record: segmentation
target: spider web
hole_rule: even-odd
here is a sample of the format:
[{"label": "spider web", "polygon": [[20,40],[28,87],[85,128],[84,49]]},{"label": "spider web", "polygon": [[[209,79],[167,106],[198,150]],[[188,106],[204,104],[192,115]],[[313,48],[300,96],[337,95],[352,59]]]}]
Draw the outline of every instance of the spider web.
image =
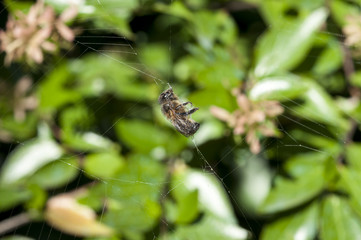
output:
[{"label": "spider web", "polygon": [[[138,54],[137,50],[128,39],[122,36],[82,35],[75,40],[75,45],[61,57],[64,58],[77,46],[81,46],[87,49],[76,58],[78,58],[89,53],[94,53],[117,62],[132,70],[136,71],[137,73],[151,78],[158,87],[160,91],[164,90],[171,81],[162,79],[155,74],[137,59]],[[244,165],[240,164],[234,167],[229,171],[225,173],[217,172],[216,168],[229,156],[240,149],[240,144],[235,145],[225,151],[222,157],[214,162],[199,149],[202,147],[197,144],[197,133],[193,138],[189,140],[194,146],[196,158],[204,164],[203,171],[215,176],[222,184],[234,206],[243,216],[247,228],[254,233],[252,226],[258,225],[257,219],[252,219],[252,214],[248,212],[246,207],[240,206],[236,195],[228,185],[227,180],[240,171]],[[330,139],[334,137],[317,129],[306,125],[300,120],[292,116],[292,112],[298,112],[288,105],[282,103],[282,105],[291,115],[285,113],[278,117],[278,129],[285,135],[279,139],[273,139],[262,142],[262,151],[258,154],[250,156],[245,162],[247,164],[260,158],[264,157],[268,150],[275,145],[288,149],[293,152],[296,149],[301,152],[312,151],[330,155],[331,153],[303,144],[281,123],[285,119],[298,125],[301,129],[313,132],[315,134]],[[49,232],[44,232],[47,224],[43,223],[31,223],[11,232],[14,235],[20,233],[27,236],[35,226],[40,229],[37,239],[74,239],[76,238],[54,231],[51,227]],[[81,173],[75,181],[75,189],[80,188],[86,175],[91,177],[96,180],[105,184],[112,184],[111,181],[123,181],[129,184],[155,184],[141,181],[130,181],[119,179],[103,179],[86,172],[81,168],[75,165],[69,164],[63,157],[60,161],[76,169]],[[108,126],[106,131],[99,133],[103,136],[112,130],[120,119],[127,117],[127,113],[125,113],[113,124]],[[135,57],[136,61],[132,62],[126,60],[122,61],[112,55],[114,54],[122,56],[129,55]],[[321,31],[322,34],[331,35],[340,38],[340,43],[345,36],[339,34],[326,31]],[[326,126],[310,119],[305,119],[307,120],[327,132]],[[170,24],[169,31],[169,51],[172,51],[172,28]],[[101,33],[110,29],[100,28],[83,29]],[[174,188],[164,193],[160,191],[161,198],[166,198]],[[128,113],[138,111],[132,109],[141,103],[135,102],[134,106],[127,111]],[[7,217],[15,216],[14,207]],[[300,104],[288,98],[288,102],[294,105]],[[9,154],[14,147],[11,143],[7,154]],[[159,238],[153,230],[153,240]],[[309,59],[315,58],[318,56],[307,55]],[[166,184],[169,182],[159,182],[158,185]],[[11,75],[15,75],[21,65]],[[32,85],[34,89],[40,81]],[[170,224],[164,223],[172,231]],[[24,145],[24,142],[16,142],[20,145]],[[67,192],[67,185],[62,191]],[[56,191],[54,189],[51,195],[55,195]],[[288,32],[291,27],[283,30]],[[99,106],[99,110],[105,106]],[[99,5],[103,4],[100,0]],[[3,14],[4,8],[0,13]],[[103,212],[100,217],[102,219]],[[355,63],[360,65],[360,62]],[[252,221],[253,223],[247,222]]]}]

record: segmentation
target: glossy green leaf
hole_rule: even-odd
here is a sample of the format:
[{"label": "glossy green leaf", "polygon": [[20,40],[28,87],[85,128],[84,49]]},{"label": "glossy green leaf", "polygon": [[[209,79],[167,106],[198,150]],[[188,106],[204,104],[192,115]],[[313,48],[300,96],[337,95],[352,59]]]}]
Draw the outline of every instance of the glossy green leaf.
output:
[{"label": "glossy green leaf", "polygon": [[[236,220],[232,210],[231,204],[225,191],[222,185],[214,175],[210,175],[194,170],[185,170],[175,174],[171,184],[171,189],[174,188],[174,189],[171,193],[176,199],[180,199],[194,191],[198,191],[198,197],[199,205],[200,209],[209,213],[224,222],[232,223],[232,224],[236,223]],[[208,197],[212,195],[212,198]]]},{"label": "glossy green leaf", "polygon": [[182,3],[178,1],[174,1],[176,2],[172,2],[170,5],[160,4],[156,4],[155,6],[156,10],[179,17],[189,20],[193,17],[192,13]]},{"label": "glossy green leaf", "polygon": [[360,194],[361,188],[361,178],[359,169],[355,170],[355,169],[351,167],[350,168],[344,167],[338,168],[341,175],[342,185],[350,196],[350,203],[353,208],[360,217],[361,217],[361,198]]},{"label": "glossy green leaf", "polygon": [[258,3],[263,17],[268,24],[270,28],[276,27],[285,22],[295,21],[295,19],[304,17],[308,15],[313,11],[318,8],[324,6],[324,0],[304,0],[300,1],[286,0],[282,1],[264,0],[246,0],[249,2],[253,2]]},{"label": "glossy green leaf", "polygon": [[107,179],[102,183],[90,189],[90,194],[94,197],[98,197],[98,201],[104,201],[104,195],[109,203],[107,209],[103,216],[102,220],[107,224],[115,228],[121,233],[128,234],[132,233],[137,235],[152,228],[157,222],[161,213],[161,208],[158,202],[166,177],[165,167],[158,162],[144,155],[133,155],[127,159],[127,163],[112,179]]},{"label": "glossy green leaf", "polygon": [[346,160],[350,165],[351,163],[352,168],[356,170],[361,172],[361,144],[353,143],[352,144],[348,144],[346,147]]},{"label": "glossy green leaf", "polygon": [[[298,129],[290,132],[290,134],[295,140],[309,144],[309,146],[316,147],[314,148],[321,149],[326,150],[326,151],[322,153],[327,156],[333,156],[338,154],[341,150],[338,140],[333,138],[333,136],[328,133],[324,133],[325,128],[323,127],[322,127],[319,129],[314,128],[310,131],[313,133],[305,132],[307,131],[302,131]],[[296,113],[295,110],[294,113]]]},{"label": "glossy green leaf", "polygon": [[62,156],[63,152],[62,148],[52,139],[34,139],[28,141],[23,144],[25,145],[19,145],[11,154],[6,160],[2,169],[0,178],[2,183],[12,183],[18,180],[31,175],[39,169],[47,164],[56,160]]},{"label": "glossy green leaf", "polygon": [[56,188],[67,184],[74,180],[77,175],[79,171],[78,160],[71,157],[69,158],[62,158],[48,164],[41,168],[37,171],[30,177],[29,182],[36,184],[44,188]]},{"label": "glossy green leaf", "polygon": [[275,187],[269,194],[258,211],[264,214],[269,214],[278,212],[290,209],[298,206],[310,200],[314,197],[321,192],[324,186],[324,171],[323,167],[318,167],[303,175],[299,178],[294,180],[290,180],[280,179],[276,183]]},{"label": "glossy green leaf", "polygon": [[327,11],[323,8],[321,8],[311,13],[311,14],[301,21],[289,25],[285,24],[274,28],[264,35],[258,44],[258,49],[255,67],[255,76],[260,77],[289,70],[296,66],[302,61],[312,44],[314,34],[317,30],[324,22],[327,16]]},{"label": "glossy green leaf", "polygon": [[351,83],[359,87],[361,87],[361,71],[355,71],[351,76]]},{"label": "glossy green leaf", "polygon": [[263,0],[261,5],[260,3],[260,9],[262,13],[262,15],[266,22],[271,26],[277,26],[284,21],[289,21],[294,19],[284,14],[285,10],[290,7],[290,4],[286,1],[275,1]]},{"label": "glossy green leaf", "polygon": [[225,240],[223,239],[232,240],[242,240],[249,239],[250,234],[245,230],[241,228],[234,224],[227,222],[223,222],[217,219],[213,218],[209,216],[204,216],[201,221],[194,224],[183,226],[178,226],[176,230],[166,237],[171,240],[184,239],[196,239],[219,240]]},{"label": "glossy green leaf", "polygon": [[318,58],[315,65],[313,66],[312,71],[316,74],[320,75],[324,75],[329,74],[341,67],[343,60],[343,55],[342,48],[338,42],[338,41],[333,39],[329,41],[329,42],[326,49],[324,49]]},{"label": "glossy green leaf", "polygon": [[91,154],[87,155],[87,156],[84,163],[84,169],[86,173],[90,175],[90,177],[92,177],[109,178],[113,177],[116,173],[118,171],[123,167],[124,163],[124,159],[119,155],[115,153],[107,152],[109,153],[103,152],[105,153],[99,153]]},{"label": "glossy green leaf", "polygon": [[320,152],[309,152],[307,153],[303,153],[296,155],[293,156],[287,160],[284,167],[288,174],[289,174],[293,177],[298,178],[302,178],[304,174],[306,174],[311,171],[315,168],[321,167],[330,156],[326,153]]},{"label": "glossy green leaf", "polygon": [[[137,101],[152,100],[156,99],[159,91],[156,85],[145,84],[145,83],[136,81],[136,77],[140,70],[145,73],[144,76],[153,76],[148,69],[143,69],[137,66],[136,67],[128,63],[126,59],[115,55],[90,54],[81,60],[78,59],[70,62],[69,67],[70,71],[77,76],[77,88],[83,95],[90,96],[98,96],[106,93],[110,93],[124,99],[129,99]],[[100,68],[94,68],[94,66],[103,66]]]},{"label": "glossy green leaf", "polygon": [[303,93],[307,90],[307,84],[304,83],[301,78],[295,75],[289,75],[284,75],[267,77],[259,81],[250,89],[249,94],[250,98],[254,100],[273,100],[286,101],[293,98],[297,97]]},{"label": "glossy green leaf", "polygon": [[231,111],[235,108],[236,104],[235,101],[234,96],[232,96],[230,92],[223,88],[206,88],[208,89],[204,89],[193,92],[188,98],[195,106],[200,107],[209,107],[213,105],[224,108]]},{"label": "glossy green leaf", "polygon": [[61,114],[60,119],[61,126],[63,130],[61,137],[64,144],[73,149],[80,151],[102,151],[117,150],[119,147],[109,139],[101,135],[88,131],[89,127],[94,120],[94,114],[85,106],[81,104],[66,108]]},{"label": "glossy green leaf", "polygon": [[333,18],[339,26],[344,27],[347,22],[347,18],[348,16],[352,16],[357,17],[359,14],[359,8],[358,6],[345,1],[339,0],[333,0],[330,4],[331,13]]},{"label": "glossy green leaf", "polygon": [[318,204],[313,204],[305,209],[291,214],[276,220],[267,225],[262,231],[260,239],[263,240],[271,240],[275,239],[280,240],[289,240],[293,239],[298,240],[313,240],[317,234],[319,214],[319,208]]},{"label": "glossy green leaf", "polygon": [[1,117],[0,128],[8,132],[16,139],[23,140],[28,139],[36,134],[36,130],[38,118],[35,114],[28,114],[25,120],[21,122],[15,120],[13,116],[3,116]]},{"label": "glossy green leaf", "polygon": [[206,68],[206,64],[193,56],[185,56],[175,63],[174,68],[174,74],[177,78],[178,79],[182,81],[185,81],[192,77],[196,75],[196,73],[197,73]]},{"label": "glossy green leaf", "polygon": [[171,53],[167,46],[166,46],[162,44],[147,44],[146,47],[141,48],[140,51],[139,57],[140,57],[142,63],[146,65],[148,69],[154,69],[154,71],[161,73],[165,77],[169,76],[170,73],[172,69],[170,60],[171,58]]},{"label": "glossy green leaf", "polygon": [[215,44],[216,40],[220,40],[226,43],[229,43],[234,41],[236,34],[234,28],[234,24],[231,18],[226,14],[221,12],[200,11],[194,15],[191,21],[194,25],[194,34],[200,46],[209,51]]},{"label": "glossy green leaf", "polygon": [[326,91],[314,82],[309,82],[309,87],[307,92],[305,92],[304,97],[305,103],[300,107],[294,108],[293,113],[301,117],[301,118],[305,118],[309,120],[314,120],[334,126],[338,127],[338,131],[343,131],[348,128],[348,122],[342,118],[340,111],[331,97]]},{"label": "glossy green leaf", "polygon": [[201,87],[210,88],[221,87],[231,89],[235,87],[240,84],[240,80],[242,76],[242,72],[235,66],[232,65],[232,63],[224,62],[226,63],[218,63],[218,62],[214,65],[206,68],[199,72],[197,78],[197,82]]},{"label": "glossy green leaf", "polygon": [[120,150],[120,146],[116,144],[109,139],[103,136],[93,132],[76,133],[64,132],[63,139],[63,140],[65,144],[73,149],[80,151],[102,152],[105,151],[116,151]]},{"label": "glossy green leaf", "polygon": [[34,184],[31,184],[28,188],[30,191],[32,195],[32,197],[25,203],[26,208],[32,211],[36,210],[39,211],[43,210],[45,204],[47,199],[47,192],[39,186]]},{"label": "glossy green leaf", "polygon": [[40,109],[44,111],[53,111],[58,108],[66,104],[77,102],[81,99],[81,94],[77,91],[68,86],[69,82],[69,78],[71,77],[69,70],[65,64],[56,68],[49,74],[47,74],[46,79],[44,79],[42,84],[38,87],[38,92],[40,103]]},{"label": "glossy green leaf", "polygon": [[272,171],[268,167],[268,163],[264,161],[262,157],[258,155],[253,155],[249,150],[243,149],[238,149],[231,153],[235,155],[235,158],[237,171],[233,171],[232,176],[237,176],[237,180],[234,181],[239,182],[239,188],[237,192],[237,197],[236,201],[242,206],[242,209],[247,209],[248,214],[257,214],[257,209],[267,196],[271,188],[272,182]]},{"label": "glossy green leaf", "polygon": [[21,12],[27,13],[32,5],[32,3],[30,2],[22,2],[7,0],[5,0],[4,3],[6,4],[6,8],[13,14],[18,11],[23,11]]},{"label": "glossy green leaf", "polygon": [[225,128],[224,124],[217,120],[208,120],[210,121],[202,122],[199,129],[197,132],[194,136],[195,142],[199,145],[208,141],[215,139],[217,139],[223,136],[223,132]]},{"label": "glossy green leaf", "polygon": [[[81,2],[76,2],[79,8],[78,21],[87,21],[88,19],[92,19],[91,23],[97,28],[102,29],[106,29],[113,32],[118,33],[123,36],[129,37],[133,36],[129,26],[128,21],[131,15],[132,11],[136,9],[139,5],[138,1],[129,0],[125,0],[120,3],[112,1],[99,1],[93,0],[91,1]],[[46,0],[47,4],[52,5],[58,12],[62,12],[71,4],[75,2],[66,0],[67,1]]]},{"label": "glossy green leaf", "polygon": [[177,133],[172,133],[169,131],[162,130],[158,127],[150,123],[145,121],[135,120],[122,120],[117,123],[116,127],[116,131],[121,140],[125,142],[127,146],[131,147],[141,152],[145,153],[149,152],[155,148],[162,147],[169,151],[170,153],[177,152],[185,146],[187,142],[187,138]]},{"label": "glossy green leaf", "polygon": [[175,221],[176,223],[183,224],[188,223],[194,220],[197,216],[199,212],[198,207],[198,190],[191,192],[180,199],[177,200],[178,204],[177,213]]},{"label": "glossy green leaf", "polygon": [[359,217],[354,214],[346,200],[341,197],[337,196],[330,196],[324,199],[323,208],[321,222],[320,239],[324,240],[328,240],[351,239],[349,240],[358,239],[361,235],[361,222]]},{"label": "glossy green leaf", "polygon": [[3,185],[5,186],[0,186],[0,196],[2,196],[0,199],[0,210],[2,211],[10,209],[14,207],[19,204],[23,203],[31,198],[31,192],[27,189],[19,187],[13,186],[7,186]]}]

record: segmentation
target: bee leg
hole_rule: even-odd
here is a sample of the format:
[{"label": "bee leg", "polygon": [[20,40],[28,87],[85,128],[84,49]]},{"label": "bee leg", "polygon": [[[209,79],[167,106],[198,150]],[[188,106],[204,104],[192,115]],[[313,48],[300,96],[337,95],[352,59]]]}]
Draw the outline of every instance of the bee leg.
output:
[{"label": "bee leg", "polygon": [[190,102],[186,102],[184,103],[183,103],[179,105],[175,108],[177,110],[183,106],[185,106],[189,104],[192,106],[194,105]]},{"label": "bee leg", "polygon": [[194,108],[186,112],[177,113],[179,112],[175,113],[178,115],[182,115],[185,116],[190,115],[197,111],[198,110],[200,109],[198,108]]}]

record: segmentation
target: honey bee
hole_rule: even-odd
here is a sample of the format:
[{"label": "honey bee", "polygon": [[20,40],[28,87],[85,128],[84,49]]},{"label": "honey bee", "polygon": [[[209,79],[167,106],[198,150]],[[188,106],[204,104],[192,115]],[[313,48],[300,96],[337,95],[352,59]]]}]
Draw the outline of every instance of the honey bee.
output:
[{"label": "honey bee", "polygon": [[180,133],[187,137],[194,135],[201,125],[188,117],[200,108],[193,108],[188,110],[184,107],[189,104],[193,107],[192,103],[190,102],[181,103],[177,95],[173,91],[172,87],[170,87],[159,95],[158,101],[161,106],[162,112],[165,116],[172,124],[176,129]]}]

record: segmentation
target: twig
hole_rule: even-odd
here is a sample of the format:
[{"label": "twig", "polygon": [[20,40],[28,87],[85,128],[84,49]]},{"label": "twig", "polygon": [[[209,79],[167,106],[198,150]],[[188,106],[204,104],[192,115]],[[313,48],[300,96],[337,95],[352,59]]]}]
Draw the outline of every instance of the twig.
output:
[{"label": "twig", "polygon": [[[352,85],[351,80],[351,76],[354,74],[355,70],[350,50],[345,46],[343,46],[344,59],[343,64],[343,68],[347,85],[348,91],[351,97],[355,99],[360,98],[361,94],[360,89],[357,88]],[[349,144],[351,142],[356,131],[358,126],[358,122],[354,119],[350,117],[350,128],[346,134],[343,140],[343,142],[344,146]],[[337,162],[341,164],[344,164],[345,157],[345,153],[343,152],[337,157]]]},{"label": "twig", "polygon": [[27,213],[21,213],[21,214],[11,217],[0,222],[0,235],[2,235],[25,224],[29,223],[32,220],[29,214]]},{"label": "twig", "polygon": [[351,84],[351,77],[354,73],[355,72],[354,63],[353,64],[351,53],[349,49],[345,46],[343,46],[344,59],[343,64],[343,68],[348,89],[350,96],[354,98],[359,98],[361,95],[360,89],[355,87]]}]

